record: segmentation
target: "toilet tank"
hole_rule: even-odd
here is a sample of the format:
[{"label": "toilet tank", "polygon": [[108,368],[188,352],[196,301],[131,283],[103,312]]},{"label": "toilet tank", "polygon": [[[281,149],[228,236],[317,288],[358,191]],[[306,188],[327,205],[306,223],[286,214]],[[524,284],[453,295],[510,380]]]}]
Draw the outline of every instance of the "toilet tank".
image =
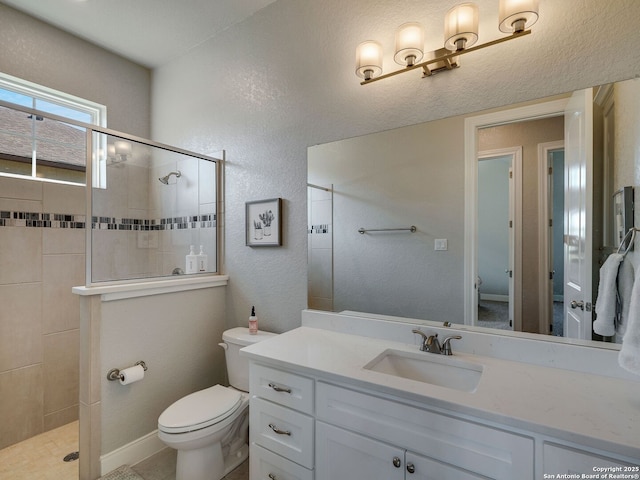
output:
[{"label": "toilet tank", "polygon": [[244,347],[275,336],[277,334],[261,331],[254,335],[250,335],[248,327],[236,327],[223,332],[223,342],[218,344],[225,349],[225,354],[228,376],[230,385],[237,389],[247,392],[249,391],[249,362],[247,358],[239,356],[239,350]]}]

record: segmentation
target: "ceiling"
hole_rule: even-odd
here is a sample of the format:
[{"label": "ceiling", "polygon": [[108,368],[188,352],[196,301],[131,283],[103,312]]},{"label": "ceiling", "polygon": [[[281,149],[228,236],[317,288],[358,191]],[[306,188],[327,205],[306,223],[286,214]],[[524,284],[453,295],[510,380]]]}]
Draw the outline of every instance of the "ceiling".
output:
[{"label": "ceiling", "polygon": [[3,3],[91,42],[149,68],[158,67],[183,54],[229,27],[252,15],[276,0],[44,0],[0,0]]}]

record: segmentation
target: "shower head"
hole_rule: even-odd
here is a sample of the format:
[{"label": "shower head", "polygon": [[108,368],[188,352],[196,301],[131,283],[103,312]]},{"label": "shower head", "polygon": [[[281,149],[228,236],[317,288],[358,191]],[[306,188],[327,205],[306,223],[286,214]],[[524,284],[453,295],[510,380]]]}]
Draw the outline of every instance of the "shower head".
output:
[{"label": "shower head", "polygon": [[158,178],[159,181],[164,184],[167,185],[170,177],[172,176],[170,175],[175,175],[177,179],[178,178],[181,177],[181,172],[178,170],[179,171],[171,172],[165,176]]}]

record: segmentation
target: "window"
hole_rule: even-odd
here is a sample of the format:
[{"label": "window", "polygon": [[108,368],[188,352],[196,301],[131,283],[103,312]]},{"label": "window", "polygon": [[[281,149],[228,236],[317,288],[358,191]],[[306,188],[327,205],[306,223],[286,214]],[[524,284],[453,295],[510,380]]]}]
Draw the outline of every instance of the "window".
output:
[{"label": "window", "polygon": [[[0,175],[5,175],[52,180],[77,184],[85,184],[87,150],[86,143],[86,129],[74,123],[67,123],[44,116],[30,114],[0,105]],[[106,127],[106,107],[102,105],[0,73],[0,101],[41,111],[74,121]]]}]

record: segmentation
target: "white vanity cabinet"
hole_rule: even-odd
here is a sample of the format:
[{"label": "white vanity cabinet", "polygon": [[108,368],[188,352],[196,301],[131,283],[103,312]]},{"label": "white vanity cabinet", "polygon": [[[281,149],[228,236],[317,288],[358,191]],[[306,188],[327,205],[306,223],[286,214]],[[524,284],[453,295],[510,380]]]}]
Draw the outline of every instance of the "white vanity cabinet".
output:
[{"label": "white vanity cabinet", "polygon": [[364,480],[380,479],[391,480],[440,480],[444,479],[479,480],[486,478],[474,474],[397,447],[318,421],[316,425],[316,480],[333,480],[337,479]]},{"label": "white vanity cabinet", "polygon": [[306,377],[257,364],[251,364],[250,371],[250,467],[251,479],[270,480],[313,480],[314,452],[314,427],[315,421],[313,416],[314,381]]},{"label": "white vanity cabinet", "polygon": [[[316,473],[316,480],[343,478],[381,479],[385,478],[430,479],[452,478],[469,479],[483,478],[533,480],[534,464],[534,440],[530,437],[517,434],[403,403],[398,399],[385,398],[365,391],[359,391],[319,381],[316,385]],[[374,476],[361,476],[358,470],[363,462],[374,463],[369,457],[377,459],[377,466],[370,466]],[[349,461],[350,457],[356,458],[357,462]]]}]

